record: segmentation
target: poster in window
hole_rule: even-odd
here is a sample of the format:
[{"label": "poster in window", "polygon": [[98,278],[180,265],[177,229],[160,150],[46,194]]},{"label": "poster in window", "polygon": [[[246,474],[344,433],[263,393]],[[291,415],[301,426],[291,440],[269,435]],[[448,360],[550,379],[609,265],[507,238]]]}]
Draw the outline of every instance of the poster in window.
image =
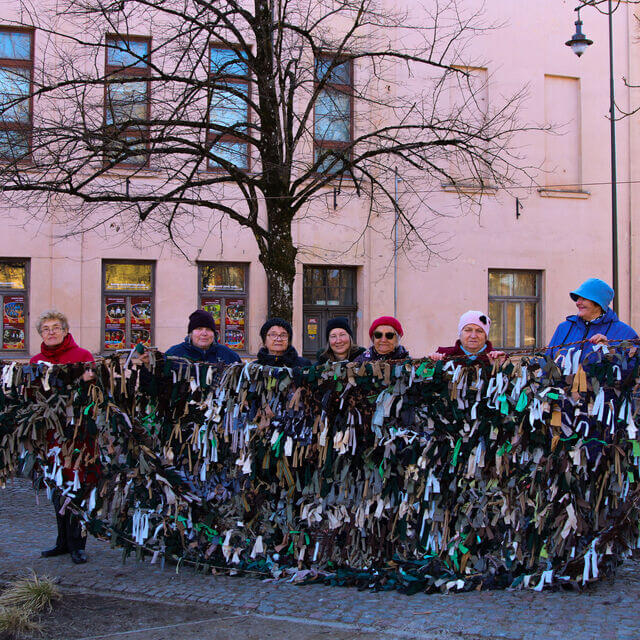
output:
[{"label": "poster in window", "polygon": [[131,326],[131,347],[141,343],[147,346],[151,346],[151,326],[152,306],[150,297],[131,297],[131,316],[130,320]]},{"label": "poster in window", "polygon": [[26,268],[24,264],[9,262],[0,262],[0,287],[14,289],[26,289]]},{"label": "poster in window", "polygon": [[4,296],[4,303],[3,307],[4,317],[4,324],[15,324],[24,325],[24,296]]},{"label": "poster in window", "polygon": [[315,318],[309,318],[307,322],[306,333],[307,331],[307,338],[315,342],[318,338],[318,320]]},{"label": "poster in window", "polygon": [[144,263],[107,263],[105,266],[105,290],[120,290],[151,291],[152,285],[152,265]]},{"label": "poster in window", "polygon": [[113,297],[107,296],[105,299],[105,342],[104,346],[105,350],[111,350],[124,349],[126,346],[125,338],[126,316],[126,299],[123,297]]},{"label": "poster in window", "polygon": [[232,349],[241,350],[245,348],[245,299],[235,299],[227,298],[225,308],[225,344]]},{"label": "poster in window", "polygon": [[219,336],[220,330],[221,298],[202,298],[201,304],[202,308],[212,314],[215,323],[216,331]]},{"label": "poster in window", "polygon": [[24,323],[25,301],[24,296],[4,296],[3,303],[3,349],[8,350],[19,350],[25,348],[25,329]]}]

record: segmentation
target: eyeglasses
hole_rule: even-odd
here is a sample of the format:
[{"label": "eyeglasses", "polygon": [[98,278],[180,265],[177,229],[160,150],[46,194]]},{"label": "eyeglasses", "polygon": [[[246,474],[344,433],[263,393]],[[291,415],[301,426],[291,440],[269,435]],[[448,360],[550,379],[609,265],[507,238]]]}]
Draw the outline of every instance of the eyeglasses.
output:
[{"label": "eyeglasses", "polygon": [[62,326],[58,325],[55,325],[51,327],[46,327],[46,326],[41,328],[41,333],[44,334],[52,334],[61,332],[63,330]]},{"label": "eyeglasses", "polygon": [[374,338],[378,340],[382,338],[384,336],[387,340],[391,340],[398,334],[395,332],[381,332],[377,331],[373,333]]},{"label": "eyeglasses", "polygon": [[279,334],[267,333],[266,336],[267,337],[275,341],[283,341],[288,339],[288,335],[287,333]]}]

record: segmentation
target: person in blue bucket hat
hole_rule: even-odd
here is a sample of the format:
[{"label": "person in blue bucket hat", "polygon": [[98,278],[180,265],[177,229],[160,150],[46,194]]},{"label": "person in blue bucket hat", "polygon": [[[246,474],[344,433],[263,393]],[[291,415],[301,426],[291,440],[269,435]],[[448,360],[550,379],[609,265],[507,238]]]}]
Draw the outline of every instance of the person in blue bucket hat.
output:
[{"label": "person in blue bucket hat", "polygon": [[577,313],[568,317],[556,328],[546,354],[555,359],[559,354],[565,354],[572,347],[581,350],[580,362],[584,361],[593,351],[594,344],[608,344],[611,340],[615,346],[619,341],[637,339],[638,335],[630,326],[619,320],[616,314],[609,306],[613,299],[615,294],[614,290],[603,280],[596,278],[589,278],[569,294],[577,308]]}]

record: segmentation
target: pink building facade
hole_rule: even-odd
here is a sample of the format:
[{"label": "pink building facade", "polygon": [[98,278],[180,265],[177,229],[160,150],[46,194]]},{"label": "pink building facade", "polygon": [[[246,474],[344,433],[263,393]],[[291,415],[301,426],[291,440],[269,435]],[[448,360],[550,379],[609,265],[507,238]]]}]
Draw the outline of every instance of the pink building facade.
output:
[{"label": "pink building facade", "polygon": [[[367,345],[369,322],[382,315],[396,314],[405,328],[404,344],[415,358],[455,341],[458,316],[468,309],[488,310],[493,319],[492,340],[495,345],[514,349],[546,345],[556,325],[575,309],[567,293],[588,277],[595,276],[611,282],[611,203],[609,151],[607,17],[585,7],[582,13],[586,33],[596,43],[579,59],[564,44],[574,31],[574,3],[546,0],[526,5],[500,0],[487,7],[486,21],[500,25],[472,43],[468,58],[483,61],[470,69],[481,82],[479,100],[487,105],[526,86],[527,94],[519,118],[537,126],[517,134],[517,150],[531,177],[508,189],[485,192],[478,211],[464,216],[450,187],[425,183],[435,208],[447,214],[432,222],[434,254],[427,260],[416,251],[394,255],[393,219],[381,220],[361,234],[369,210],[350,185],[342,183],[339,194],[330,186],[316,212],[293,224],[294,239],[299,249],[294,299],[294,346],[309,356],[324,345],[324,323],[335,314],[353,318],[359,343]],[[65,238],[65,204],[45,224],[15,201],[1,205],[3,232],[0,236],[0,292],[3,304],[2,357],[19,358],[38,351],[40,341],[34,325],[39,312],[53,306],[67,313],[76,342],[98,354],[143,340],[163,350],[185,338],[188,314],[201,305],[219,317],[221,339],[249,359],[260,347],[259,329],[266,318],[268,301],[266,279],[252,235],[230,221],[197,220],[188,231],[187,258],[169,245],[156,243],[153,238],[128,238],[115,223],[98,231]],[[619,282],[617,294],[621,320],[640,328],[640,263],[635,247],[640,233],[640,132],[635,115],[617,122]],[[614,16],[616,102],[626,112],[640,105],[640,93],[624,84],[640,84],[640,59],[633,3],[622,3]],[[18,9],[8,2],[0,10],[0,40],[20,31]],[[37,29],[32,36],[32,59],[47,55]],[[155,181],[153,170],[137,172],[134,181]],[[0,45],[0,67],[14,65],[4,49]],[[401,174],[396,186],[401,199],[406,182]],[[134,36],[151,37],[142,24]]]}]

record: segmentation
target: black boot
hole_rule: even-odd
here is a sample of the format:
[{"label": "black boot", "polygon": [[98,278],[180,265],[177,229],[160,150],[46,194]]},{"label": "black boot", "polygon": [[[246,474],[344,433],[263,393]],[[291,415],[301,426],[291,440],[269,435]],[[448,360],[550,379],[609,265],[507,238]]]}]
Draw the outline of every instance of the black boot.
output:
[{"label": "black boot", "polygon": [[52,548],[41,552],[41,557],[52,557],[62,555],[69,553],[68,549],[59,547],[55,546]]},{"label": "black boot", "polygon": [[82,564],[87,562],[87,557],[83,549],[79,549],[71,552],[71,558],[74,564]]}]

